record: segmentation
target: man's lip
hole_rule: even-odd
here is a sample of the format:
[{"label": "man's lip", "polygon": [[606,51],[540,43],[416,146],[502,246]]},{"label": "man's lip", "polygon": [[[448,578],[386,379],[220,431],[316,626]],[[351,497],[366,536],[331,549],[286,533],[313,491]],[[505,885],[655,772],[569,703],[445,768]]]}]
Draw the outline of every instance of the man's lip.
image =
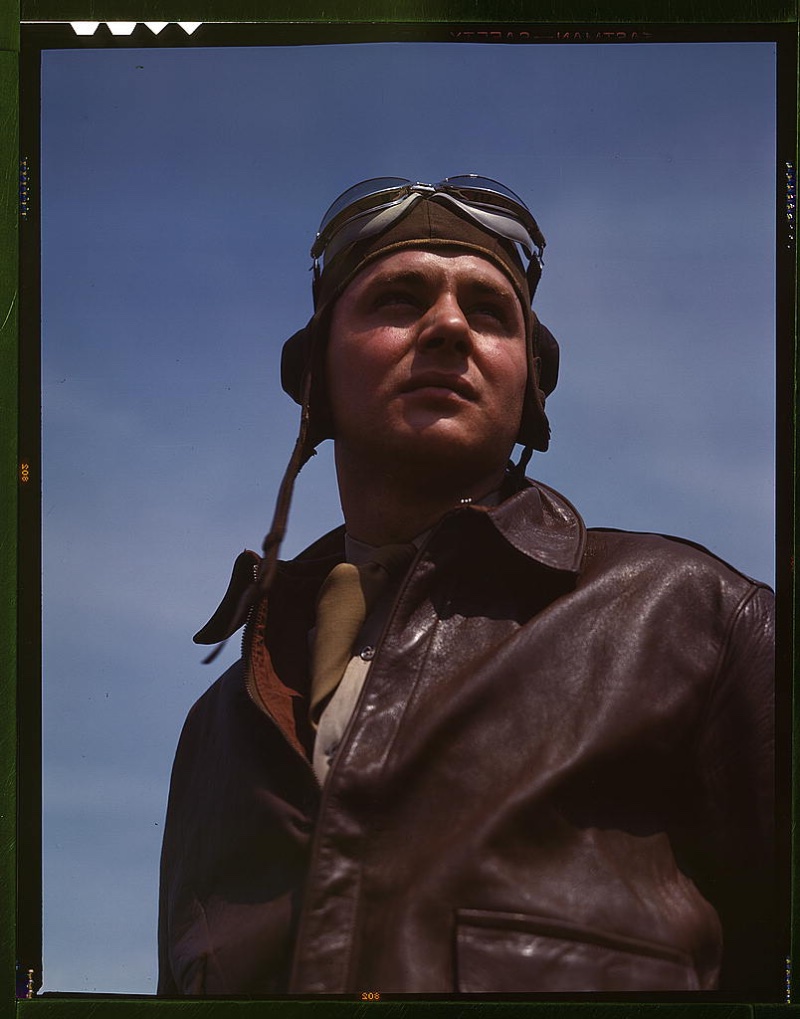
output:
[{"label": "man's lip", "polygon": [[476,399],[477,393],[474,387],[460,375],[435,372],[424,372],[411,377],[403,387],[404,393],[425,388],[439,388],[448,389],[465,398],[471,400]]}]

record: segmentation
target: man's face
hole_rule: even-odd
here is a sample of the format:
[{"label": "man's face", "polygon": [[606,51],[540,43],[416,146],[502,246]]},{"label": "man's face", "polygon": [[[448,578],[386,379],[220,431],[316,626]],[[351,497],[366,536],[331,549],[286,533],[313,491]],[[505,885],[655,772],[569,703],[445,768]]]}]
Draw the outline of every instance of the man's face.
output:
[{"label": "man's face", "polygon": [[521,418],[527,369],[524,319],[520,303],[507,276],[479,255],[408,249],[381,258],[361,272],[339,297],[332,314],[327,357],[327,384],[336,430],[337,449],[368,462],[382,457],[387,466],[404,460],[418,466],[472,463],[476,471],[489,472],[504,468],[517,434]]}]

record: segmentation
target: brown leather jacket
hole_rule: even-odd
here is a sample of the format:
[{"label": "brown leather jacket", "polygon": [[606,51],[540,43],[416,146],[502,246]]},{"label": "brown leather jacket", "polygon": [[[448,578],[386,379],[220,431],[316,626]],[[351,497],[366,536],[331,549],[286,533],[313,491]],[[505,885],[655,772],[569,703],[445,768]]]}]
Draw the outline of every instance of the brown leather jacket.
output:
[{"label": "brown leather jacket", "polygon": [[[159,991],[163,994],[398,993],[727,990],[740,996],[775,998],[778,961],[773,904],[773,689],[771,593],[695,545],[655,535],[587,529],[566,499],[542,485],[532,484],[493,509],[464,506],[436,525],[403,584],[327,784],[321,791],[308,760],[312,736],[306,721],[307,641],[318,586],[343,553],[342,529],[326,536],[295,560],[282,564],[268,606],[261,604],[246,628],[243,657],[200,698],[185,723],[174,766],[162,860]],[[216,641],[240,625],[233,610],[258,558],[250,552],[240,555],[228,595],[201,638]]]}]

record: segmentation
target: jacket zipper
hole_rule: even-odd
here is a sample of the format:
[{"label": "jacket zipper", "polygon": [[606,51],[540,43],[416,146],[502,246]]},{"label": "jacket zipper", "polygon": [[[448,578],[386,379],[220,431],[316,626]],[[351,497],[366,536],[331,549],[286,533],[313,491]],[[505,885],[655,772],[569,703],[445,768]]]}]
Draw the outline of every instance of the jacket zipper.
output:
[{"label": "jacket zipper", "polygon": [[[251,622],[256,605],[254,601],[249,607],[242,632],[240,654],[243,660],[245,660],[246,648],[246,643],[248,636]],[[253,582],[256,583],[258,579],[258,572],[259,566],[255,562],[252,567]]]}]

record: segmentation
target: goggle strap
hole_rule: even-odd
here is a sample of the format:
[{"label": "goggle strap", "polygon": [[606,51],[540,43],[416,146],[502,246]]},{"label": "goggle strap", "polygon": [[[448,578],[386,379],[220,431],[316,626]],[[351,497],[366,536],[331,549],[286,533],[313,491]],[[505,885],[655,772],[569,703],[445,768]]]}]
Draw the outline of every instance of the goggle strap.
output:
[{"label": "goggle strap", "polygon": [[444,191],[438,191],[429,200],[433,201],[448,202],[453,205],[479,225],[486,228],[495,235],[514,242],[521,246],[529,259],[533,257],[537,246],[528,230],[515,218],[504,212],[484,209],[467,203]]}]

